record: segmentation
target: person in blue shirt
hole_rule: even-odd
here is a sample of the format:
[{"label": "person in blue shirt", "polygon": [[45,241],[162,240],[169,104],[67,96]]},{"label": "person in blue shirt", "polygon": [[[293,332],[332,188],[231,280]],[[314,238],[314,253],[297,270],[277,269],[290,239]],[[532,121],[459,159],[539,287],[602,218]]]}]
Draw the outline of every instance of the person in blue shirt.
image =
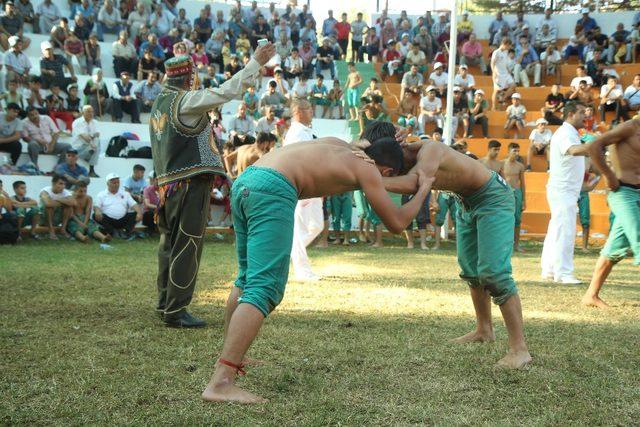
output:
[{"label": "person in blue shirt", "polygon": [[516,84],[522,83],[523,86],[530,87],[529,76],[534,75],[534,86],[540,86],[541,74],[542,67],[539,61],[539,56],[533,47],[529,43],[528,38],[524,36],[520,38],[520,44],[516,48],[515,56],[514,77]]},{"label": "person in blue shirt", "polygon": [[333,16],[333,12],[332,10],[328,10],[328,18],[323,21],[322,32],[323,37],[328,37],[332,35],[336,35],[336,32],[334,27],[337,22],[338,22]]},{"label": "person in blue shirt", "polygon": [[137,203],[142,204],[143,202],[143,194],[144,188],[148,185],[144,177],[145,167],[139,164],[135,164],[133,168],[133,174],[124,181],[124,187],[125,191],[129,192],[133,198]]},{"label": "person in blue shirt", "polygon": [[311,96],[310,101],[313,106],[315,112],[315,105],[319,105],[323,107],[323,111],[321,117],[325,117],[329,107],[330,103],[328,96],[328,91],[323,82],[324,78],[322,74],[317,74],[316,84],[312,86],[311,91]]},{"label": "person in blue shirt", "polygon": [[590,31],[594,29],[597,25],[596,21],[592,18],[589,15],[589,8],[586,8],[586,7],[581,10],[582,16],[577,22],[577,24],[581,25],[585,33]]},{"label": "person in blue shirt", "polygon": [[71,148],[66,151],[65,162],[60,163],[54,168],[54,173],[63,177],[65,181],[65,187],[68,189],[81,182],[88,184],[90,180],[88,170],[77,163],[78,157],[78,150]]}]

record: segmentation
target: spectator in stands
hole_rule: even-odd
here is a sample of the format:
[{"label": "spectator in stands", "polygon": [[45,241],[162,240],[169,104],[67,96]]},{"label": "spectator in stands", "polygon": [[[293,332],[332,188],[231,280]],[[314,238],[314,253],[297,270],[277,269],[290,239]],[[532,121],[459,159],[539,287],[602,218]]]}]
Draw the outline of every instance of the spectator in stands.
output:
[{"label": "spectator in stands", "polygon": [[39,22],[39,29],[45,33],[45,34],[53,28],[60,19],[62,15],[58,6],[53,3],[52,0],[45,0],[36,7],[36,17]]},{"label": "spectator in stands", "polygon": [[468,41],[463,44],[461,51],[460,62],[461,65],[478,65],[483,73],[487,72],[486,71],[486,64],[484,58],[482,45],[478,42],[474,33],[470,33]]},{"label": "spectator in stands", "polygon": [[286,97],[290,97],[289,90],[290,92],[290,86],[286,79],[283,78],[283,70],[278,65],[274,70],[274,77],[270,81],[276,82],[277,86],[277,91]]},{"label": "spectator in stands", "polygon": [[606,79],[604,73],[608,66],[607,60],[605,58],[603,52],[601,48],[596,48],[594,52],[592,57],[586,62],[585,66],[586,70],[586,74],[592,79],[594,86],[601,86],[606,83]]},{"label": "spectator in stands", "polygon": [[499,48],[492,53],[491,60],[491,65],[493,85],[492,104],[492,108],[495,112],[497,108],[497,103],[504,104],[506,100],[515,92],[516,84],[508,68],[509,60],[509,50],[511,49],[512,43],[509,38],[505,37],[501,41]]},{"label": "spectator in stands", "polygon": [[426,95],[421,98],[420,103],[420,114],[418,118],[421,133],[427,133],[425,128],[427,123],[435,122],[437,127],[443,128],[444,122],[442,112],[442,101],[436,96],[437,88],[433,86],[428,86],[426,90]]},{"label": "spectator in stands", "polygon": [[419,73],[422,74],[427,71],[427,61],[426,54],[422,51],[420,49],[419,45],[413,44],[410,49],[405,58],[405,62],[404,67],[405,67],[405,71],[409,71],[413,66],[416,66]]},{"label": "spectator in stands", "polygon": [[510,28],[507,24],[507,26],[502,27],[498,33],[496,33],[491,41],[491,45],[495,46],[499,46],[501,43],[502,39],[506,37],[510,39],[513,43],[514,39],[513,35],[510,30]]},{"label": "spectator in stands", "polygon": [[162,5],[156,4],[154,7],[154,12],[150,15],[149,20],[149,26],[152,32],[156,34],[157,37],[161,37],[168,34],[169,30],[172,28],[174,16],[165,10]]},{"label": "spectator in stands", "polygon": [[271,133],[275,133],[276,122],[277,120],[275,116],[275,112],[272,107],[268,106],[269,107],[265,107],[265,112],[264,116],[259,119],[256,124],[255,129],[256,135],[262,132]]},{"label": "spectator in stands", "polygon": [[335,35],[335,26],[338,22],[333,16],[333,12],[332,10],[328,10],[328,18],[323,21],[322,30],[322,34],[324,37],[328,37],[332,35]]},{"label": "spectator in stands", "polygon": [[30,235],[33,240],[41,240],[40,236],[37,234],[37,230],[40,220],[40,210],[37,201],[26,196],[27,192],[26,182],[20,180],[13,183],[14,197],[11,197],[10,201],[16,216],[18,229],[22,230],[25,224],[30,224]]},{"label": "spectator in stands", "polygon": [[200,16],[194,20],[194,29],[198,35],[198,39],[202,42],[205,42],[211,38],[212,30],[212,23],[210,18],[208,17],[205,9],[200,10]]},{"label": "spectator in stands", "polygon": [[586,79],[582,79],[579,83],[578,88],[572,88],[572,92],[569,94],[568,99],[571,100],[577,100],[588,106],[593,106],[593,95]]},{"label": "spectator in stands", "polygon": [[422,94],[424,87],[424,78],[422,74],[418,72],[418,68],[416,65],[412,65],[409,72],[406,72],[403,77],[401,83],[401,99],[407,96],[419,96]]},{"label": "spectator in stands", "polygon": [[161,92],[162,88],[157,82],[157,76],[153,73],[148,73],[146,81],[142,81],[137,87],[134,92],[139,103],[139,111],[144,112],[150,112],[153,104],[155,100]]},{"label": "spectator in stands", "polygon": [[101,62],[101,49],[96,34],[92,33],[89,37],[88,41],[84,45],[84,49],[86,57],[86,73],[92,74],[94,69],[102,67]]},{"label": "spectator in stands", "polygon": [[311,96],[309,100],[314,110],[314,115],[316,110],[315,106],[321,106],[322,108],[321,118],[324,118],[328,111],[330,103],[328,97],[328,91],[324,83],[324,79],[322,74],[317,74],[316,79],[316,83],[312,86],[311,91]]},{"label": "spectator in stands", "polygon": [[[230,63],[225,66],[224,71],[225,79],[229,79],[241,70],[245,66],[240,63],[238,57],[235,55],[231,55]],[[251,57],[245,57],[242,59],[248,61]]]},{"label": "spectator in stands", "polygon": [[20,85],[26,85],[31,67],[31,63],[29,59],[22,49],[23,45],[21,39],[17,36],[10,36],[8,42],[10,48],[4,55],[4,64],[6,67],[6,82],[15,81]]},{"label": "spectator in stands", "polygon": [[383,97],[383,93],[381,89],[379,87],[379,82],[377,77],[372,77],[370,80],[368,87],[366,88],[362,95],[362,98],[370,98],[374,95],[376,95],[380,97]]},{"label": "spectator in stands", "polygon": [[274,40],[280,40],[283,35],[286,36],[286,39],[289,40],[291,39],[291,29],[286,20],[282,19],[281,19],[278,24],[278,25],[274,27],[273,34]]},{"label": "spectator in stands", "polygon": [[92,31],[97,17],[97,11],[92,3],[88,0],[81,0],[79,4],[75,4],[75,10],[72,10],[72,16],[76,16],[78,14],[82,15],[85,23],[89,30]]},{"label": "spectator in stands", "polygon": [[446,13],[443,12],[439,14],[438,21],[433,24],[431,28],[431,34],[436,40],[443,34],[447,31],[448,22]]},{"label": "spectator in stands", "polygon": [[195,51],[191,55],[191,57],[197,72],[200,74],[204,74],[206,68],[209,64],[209,60],[207,55],[205,49],[204,43],[198,42],[195,47]]},{"label": "spectator in stands", "polygon": [[260,110],[260,97],[256,93],[254,84],[248,85],[247,91],[243,96],[243,103],[246,111],[251,117],[256,118],[261,117]]},{"label": "spectator in stands", "polygon": [[167,35],[160,37],[158,41],[159,44],[162,48],[165,54],[165,58],[169,58],[173,57],[173,48],[176,43],[182,42],[182,38],[178,29],[176,28],[172,28]]},{"label": "spectator in stands", "polygon": [[206,41],[205,50],[208,56],[211,63],[217,64],[219,70],[222,73],[224,69],[223,59],[222,55],[222,51],[224,39],[224,33],[221,31],[215,31],[212,35],[210,39]]},{"label": "spectator in stands", "polygon": [[364,105],[360,112],[358,120],[359,121],[360,137],[361,137],[368,124],[374,121],[389,121],[389,116],[383,106],[383,97],[378,95],[373,95],[369,98],[362,98]]},{"label": "spectator in stands", "polygon": [[317,47],[317,35],[316,30],[314,24],[312,20],[307,20],[304,25],[304,27],[299,30],[299,39],[304,41],[309,40],[315,50]]},{"label": "spectator in stands", "polygon": [[589,15],[589,11],[590,12],[588,7],[585,7],[581,9],[582,16],[579,20],[578,18],[577,24],[582,26],[583,30],[586,32],[588,32],[594,29],[597,25],[596,21],[592,18]]},{"label": "spectator in stands", "polygon": [[558,28],[556,21],[552,18],[553,10],[550,8],[546,8],[544,12],[544,17],[541,19],[536,27],[536,33],[540,32],[543,26],[547,24],[549,32],[557,38]]},{"label": "spectator in stands", "polygon": [[558,113],[562,114],[565,103],[564,95],[560,92],[560,88],[558,84],[554,84],[551,89],[551,93],[547,97],[545,101],[545,106],[541,110],[542,114],[549,124],[554,125],[561,125],[564,121],[555,114]]},{"label": "spectator in stands", "polygon": [[68,20],[66,17],[62,17],[57,25],[52,28],[50,32],[50,41],[55,49],[63,49],[64,43],[66,39],[71,32],[70,28],[68,24]]},{"label": "spectator in stands", "polygon": [[97,30],[97,34],[99,41],[105,41],[103,36],[105,33],[118,34],[121,29],[122,19],[119,10],[113,7],[112,0],[105,0],[103,5],[98,14]]},{"label": "spectator in stands", "polygon": [[473,22],[468,19],[470,13],[466,10],[462,12],[462,19],[458,22],[457,26],[458,32],[458,43],[461,44],[465,42],[473,31],[474,25],[473,27]]},{"label": "spectator in stands", "polygon": [[27,105],[23,97],[23,94],[18,92],[18,83],[14,80],[7,82],[7,92],[0,94],[0,100],[3,100],[5,108],[8,108],[9,104],[13,103],[17,105],[19,109],[18,115],[20,119],[23,119],[26,115],[25,109]]},{"label": "spectator in stands", "polygon": [[297,99],[303,99],[308,100],[311,94],[311,85],[308,80],[307,75],[303,73],[299,76],[298,80],[294,84],[291,91],[291,96],[292,100]]},{"label": "spectator in stands", "polygon": [[269,106],[273,107],[275,112],[278,117],[281,117],[284,112],[285,108],[288,103],[287,99],[284,95],[277,91],[277,83],[274,81],[269,81],[267,90],[262,96],[260,102],[260,106],[263,110],[265,106]]},{"label": "spectator in stands", "polygon": [[133,167],[132,175],[124,180],[124,190],[129,193],[134,200],[141,205],[144,201],[143,194],[144,189],[147,185],[147,182],[144,177],[144,173],[146,169],[143,165],[135,164]]},{"label": "spectator in stands", "polygon": [[303,39],[303,43],[302,48],[299,49],[299,54],[303,61],[304,65],[305,72],[311,74],[313,67],[312,62],[316,57],[316,49],[313,47],[310,39]]},{"label": "spectator in stands", "polygon": [[362,55],[360,54],[360,50],[363,45],[363,41],[365,34],[365,30],[368,29],[368,25],[366,23],[363,19],[363,14],[358,11],[356,20],[352,21],[350,25],[351,39],[351,59],[353,62],[360,61],[362,62]]},{"label": "spectator in stands", "polygon": [[250,55],[251,47],[250,41],[248,38],[247,32],[241,31],[236,41],[235,42],[236,54],[240,56],[245,57]]},{"label": "spectator in stands", "polygon": [[618,23],[616,27],[616,31],[612,34],[609,40],[610,44],[609,55],[608,59],[610,63],[617,63],[617,64],[625,62],[627,55],[630,32],[625,29],[623,23]]},{"label": "spectator in stands", "polygon": [[75,205],[75,200],[71,192],[65,188],[65,180],[60,175],[54,174],[52,178],[52,184],[42,189],[40,193],[40,201],[42,210],[44,211],[46,224],[49,231],[49,238],[52,240],[59,240],[55,232],[55,227],[60,226],[61,231],[63,236],[67,238],[71,237],[66,230],[68,222],[73,212],[73,208]]},{"label": "spectator in stands", "polygon": [[33,5],[30,0],[18,0],[15,4],[17,11],[22,17],[24,23],[32,25],[33,31],[35,33],[40,33],[39,20],[36,15]]},{"label": "spectator in stands", "polygon": [[67,230],[78,242],[88,243],[91,236],[100,242],[105,243],[111,240],[111,236],[101,233],[97,224],[91,218],[91,213],[93,209],[93,201],[91,197],[87,195],[87,183],[82,182],[77,184],[73,187],[73,196],[75,203],[72,214],[69,220]]},{"label": "spectator in stands", "polygon": [[628,114],[629,112],[633,115],[637,114],[640,109],[640,74],[636,74],[631,85],[625,89],[624,96],[624,100],[623,111]]},{"label": "spectator in stands", "polygon": [[413,40],[413,44],[418,46],[421,51],[424,52],[427,60],[427,62],[431,62],[433,58],[433,40],[431,36],[428,32],[428,28],[425,26],[419,27],[418,33],[414,36]]},{"label": "spectator in stands", "polygon": [[46,91],[41,88],[41,78],[34,75],[30,77],[28,89],[24,89],[24,97],[29,107],[36,108],[40,114],[48,114],[46,106]]},{"label": "spectator in stands", "polygon": [[120,189],[120,177],[115,173],[111,173],[106,176],[107,188],[98,194],[95,200],[94,207],[94,219],[100,225],[101,231],[105,234],[130,240],[136,239],[133,233],[136,223],[142,219],[142,211],[139,204],[137,204],[130,194]]},{"label": "spectator in stands", "polygon": [[324,38],[322,46],[317,49],[316,56],[316,64],[315,68],[316,74],[321,74],[322,70],[330,69],[331,78],[334,79],[335,78],[334,57],[334,53],[330,46],[329,40]]},{"label": "spectator in stands", "polygon": [[520,45],[516,47],[516,55],[514,71],[514,77],[517,86],[520,81],[525,88],[530,86],[529,76],[534,76],[534,86],[540,86],[541,76],[541,66],[539,61],[539,57],[535,50],[529,45],[529,41],[524,37],[520,37]]},{"label": "spectator in stands", "polygon": [[518,43],[519,45],[519,42],[520,38],[524,38],[528,41],[530,46],[534,44],[533,43],[535,39],[533,35],[529,30],[530,27],[525,25],[526,26],[522,27],[522,31],[519,32],[518,35],[514,35],[514,37]]},{"label": "spectator in stands", "polygon": [[436,62],[433,66],[434,71],[430,74],[429,79],[429,84],[436,88],[437,96],[441,98],[446,95],[448,83],[448,73],[444,71],[444,65],[440,62]]},{"label": "spectator in stands", "polygon": [[605,122],[605,115],[607,111],[615,111],[616,115],[612,125],[619,123],[620,119],[629,120],[628,113],[621,108],[624,97],[622,86],[618,83],[618,79],[614,76],[609,76],[606,84],[602,86],[600,93],[600,102],[599,109],[601,113],[601,120]]},{"label": "spectator in stands", "polygon": [[220,9],[216,11],[216,19],[212,23],[212,28],[213,32],[220,31],[226,36],[229,34],[229,25],[226,19],[225,19],[223,10]]},{"label": "spectator in stands", "polygon": [[138,60],[135,47],[128,41],[128,36],[127,32],[123,30],[119,34],[118,40],[112,44],[112,49],[114,74],[119,76],[121,72],[126,71],[130,73],[136,72],[138,65]]},{"label": "spectator in stands", "polygon": [[[640,23],[634,23],[629,39],[630,39],[631,59],[631,63],[636,63],[638,54],[640,51]],[[639,11],[636,16],[640,15]]]},{"label": "spectator in stands", "polygon": [[33,164],[37,166],[38,157],[40,153],[49,154],[57,154],[59,157],[59,161],[63,161],[66,151],[70,148],[70,144],[58,142],[59,137],[61,134],[52,119],[48,116],[39,114],[36,108],[30,107],[27,110],[27,118],[23,120],[23,126],[22,137],[28,144],[28,150],[30,158]]},{"label": "spectator in stands", "polygon": [[71,32],[76,35],[76,37],[84,42],[88,40],[91,33],[91,26],[82,14],[78,12],[74,18],[74,26]]},{"label": "spectator in stands", "polygon": [[252,45],[255,49],[257,46],[257,41],[261,39],[267,39],[272,40],[271,33],[271,29],[263,15],[258,15],[256,24],[252,27]]},{"label": "spectator in stands", "polygon": [[[42,86],[47,90],[52,84],[56,84],[59,87],[65,88],[70,84],[77,81],[73,66],[61,55],[54,54],[52,44],[48,41],[41,42],[42,57],[40,61],[40,68],[42,76]],[[64,68],[68,70],[70,74],[69,78],[65,77]]]},{"label": "spectator in stands", "polygon": [[78,151],[74,148],[69,148],[66,152],[65,157],[65,161],[60,163],[55,167],[54,172],[58,175],[63,177],[65,181],[65,185],[67,189],[71,189],[75,185],[81,182],[88,183],[90,182],[89,173],[85,168],[77,163],[78,157]]},{"label": "spectator in stands", "polygon": [[[507,33],[509,30],[509,25],[503,18],[502,12],[497,12],[495,20],[491,22],[488,30],[490,35],[489,40],[493,41],[496,34],[502,32],[502,30],[505,26],[507,29]],[[491,43],[496,45],[496,43]]]},{"label": "spectator in stands", "polygon": [[579,65],[576,69],[576,77],[573,78],[570,85],[574,91],[578,89],[582,81],[586,81],[587,86],[589,91],[594,84],[594,82],[591,76],[587,75],[585,66]]},{"label": "spectator in stands", "polygon": [[507,132],[514,127],[516,128],[515,139],[518,139],[524,130],[526,115],[526,108],[521,102],[521,95],[517,92],[511,95],[511,100],[512,104],[506,109],[506,122],[504,126],[505,132],[505,137],[508,137]]},{"label": "spectator in stands", "polygon": [[[112,103],[107,86],[103,79],[103,74],[101,68],[94,68],[92,78],[88,80],[83,91],[85,98],[85,105],[88,104],[92,106],[99,117],[102,117],[104,114],[112,112]],[[115,120],[112,115],[112,120],[115,121]]]},{"label": "spectator in stands", "polygon": [[84,66],[86,64],[85,55],[85,47],[83,43],[72,31],[65,40],[64,45],[64,51],[66,55],[69,65],[73,70],[73,58],[75,58],[79,66],[82,71],[82,73],[86,73],[86,70]]},{"label": "spectator in stands", "polygon": [[[140,28],[136,37],[134,36],[133,45],[137,52],[142,44],[143,43],[148,40],[148,38],[151,33],[147,25],[140,26]],[[183,40],[183,44],[192,43],[189,41],[190,35],[186,35]],[[174,48],[174,56],[175,54],[175,46]],[[185,50],[185,54],[187,54]]]},{"label": "spectator in stands", "polygon": [[17,13],[14,2],[10,0],[5,3],[5,13],[0,16],[0,45],[4,51],[9,49],[8,39],[12,36],[17,36],[21,39],[25,50],[29,47],[31,40],[23,35],[23,29],[24,21],[22,16]]},{"label": "spectator in stands", "polygon": [[[338,79],[333,80],[333,87],[329,90],[328,97],[329,105],[328,114],[326,118],[332,119],[334,117],[334,113],[336,106],[338,109],[338,119],[345,119],[344,112],[344,91],[342,88]],[[356,121],[356,118],[352,119]]]},{"label": "spectator in stands", "polygon": [[150,49],[147,48],[138,62],[137,71],[137,80],[143,81],[147,79],[150,74],[154,74],[158,79],[160,75],[160,71],[157,67],[157,61],[153,57]]},{"label": "spectator in stands", "polygon": [[57,122],[58,119],[64,122],[67,131],[71,131],[74,118],[70,112],[65,111],[64,104],[64,100],[62,96],[60,87],[54,82],[50,87],[50,94],[45,98],[46,102],[47,113],[56,124],[63,130]]},{"label": "spectator in stands", "polygon": [[78,85],[74,83],[67,87],[67,98],[65,101],[65,105],[64,110],[72,114],[73,118],[75,119],[81,116],[80,110],[81,100],[78,96]]},{"label": "spectator in stands", "polygon": [[158,37],[154,34],[149,34],[147,41],[141,44],[139,50],[139,54],[141,57],[145,50],[149,49],[152,57],[156,63],[156,68],[163,72],[164,68],[163,64],[165,59],[165,54],[162,48],[158,43]]},{"label": "spectator in stands", "polygon": [[380,40],[376,32],[375,28],[368,28],[367,33],[364,40],[364,45],[359,49],[358,60],[364,63],[364,54],[367,53],[367,61],[372,62],[380,51]]},{"label": "spectator in stands", "polygon": [[461,121],[463,125],[463,138],[467,138],[470,123],[469,120],[469,116],[468,101],[461,88],[456,85],[453,89],[453,106],[452,129],[452,136],[455,137],[460,123]]},{"label": "spectator in stands", "polygon": [[5,112],[0,112],[0,151],[10,153],[12,163],[16,165],[22,150],[22,146],[20,142],[23,125],[22,121],[18,117],[20,110],[20,106],[14,103],[9,103]]},{"label": "spectator in stands", "polygon": [[542,70],[545,77],[551,76],[555,76],[556,84],[560,84],[561,80],[561,70],[562,58],[559,52],[554,44],[549,44],[545,49],[540,55],[540,61]]},{"label": "spectator in stands", "polygon": [[155,215],[157,214],[160,204],[160,200],[159,189],[154,170],[149,173],[149,185],[146,186],[143,191],[143,212],[142,223],[146,226],[146,230],[149,235],[157,234],[157,226],[155,222]]},{"label": "spectator in stands", "polygon": [[95,167],[99,159],[100,151],[100,134],[97,129],[98,123],[94,116],[94,111],[92,105],[85,105],[82,109],[82,116],[76,119],[73,124],[73,135],[74,139],[73,146],[78,152],[79,158],[89,163],[89,177],[98,177],[95,171]]},{"label": "spectator in stands", "polygon": [[131,35],[134,39],[138,34],[141,27],[145,25],[149,20],[149,14],[146,10],[144,3],[140,1],[137,4],[135,10],[130,13],[127,19],[127,26]]},{"label": "spectator in stands", "polygon": [[469,127],[467,131],[467,138],[473,138],[473,127],[477,124],[481,125],[484,139],[489,137],[488,130],[488,118],[485,112],[489,111],[489,104],[483,95],[485,95],[483,89],[477,89],[474,94],[473,99],[469,101]]},{"label": "spectator in stands", "polygon": [[454,85],[460,88],[467,101],[472,101],[475,89],[475,80],[473,75],[469,74],[467,65],[461,64],[458,69],[458,73],[454,76]]},{"label": "spectator in stands", "polygon": [[392,39],[387,42],[387,47],[382,53],[382,59],[383,63],[382,68],[382,74],[391,76],[397,72],[402,70],[402,60],[401,55],[396,49],[396,45],[395,40]]},{"label": "spectator in stands", "polygon": [[238,107],[237,115],[229,122],[228,130],[230,134],[230,139],[234,140],[234,146],[240,146],[242,142],[244,142],[247,136],[250,137],[255,138],[255,124],[252,118],[247,115],[247,106],[242,102]]},{"label": "spectator in stands", "polygon": [[553,133],[546,127],[548,123],[544,118],[541,118],[536,120],[536,128],[531,133],[529,137],[530,142],[526,165],[526,170],[531,172],[531,161],[534,155],[543,155],[546,157],[547,165],[547,171],[549,168],[549,158],[550,154],[549,147]]},{"label": "spectator in stands", "polygon": [[528,21],[524,17],[524,11],[520,10],[516,12],[516,19],[512,25],[510,26],[515,38],[519,39],[521,35],[525,30],[525,26],[528,29],[530,25]]},{"label": "spectator in stands", "polygon": [[556,34],[552,33],[550,29],[548,24],[545,23],[540,30],[536,34],[534,46],[537,52],[541,53],[547,49],[547,47],[551,46],[556,44],[557,38]]},{"label": "spectator in stands", "polygon": [[286,79],[290,80],[290,81],[300,77],[304,72],[304,63],[302,59],[299,55],[299,52],[297,48],[293,48],[290,56],[285,59],[284,64],[284,75]]},{"label": "spectator in stands", "polygon": [[130,80],[130,74],[124,70],[120,75],[120,80],[117,80],[112,86],[112,96],[113,100],[112,107],[113,111],[112,115],[115,117],[115,121],[121,121],[123,116],[123,112],[125,112],[131,116],[132,123],[140,123],[138,105],[133,88],[133,84]]},{"label": "spectator in stands", "polygon": [[389,19],[385,19],[379,32],[380,40],[380,49],[384,49],[384,47],[388,46],[389,42],[393,40],[393,41],[397,40],[397,34],[396,30],[393,25],[392,21]]}]

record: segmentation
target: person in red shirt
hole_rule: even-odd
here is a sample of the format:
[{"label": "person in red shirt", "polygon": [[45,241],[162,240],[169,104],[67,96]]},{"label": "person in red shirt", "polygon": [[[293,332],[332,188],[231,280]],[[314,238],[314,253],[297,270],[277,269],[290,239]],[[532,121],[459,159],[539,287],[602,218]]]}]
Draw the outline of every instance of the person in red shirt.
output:
[{"label": "person in red shirt", "polygon": [[387,42],[387,48],[383,51],[382,55],[382,59],[384,63],[382,69],[383,74],[392,75],[400,68],[401,63],[400,59],[401,59],[400,51],[399,53],[396,49],[396,41],[392,39]]},{"label": "person in red shirt", "polygon": [[342,13],[341,17],[341,21],[334,25],[334,29],[337,34],[337,41],[340,47],[344,53],[345,58],[349,41],[349,36],[351,29],[351,25],[347,21],[347,13]]}]

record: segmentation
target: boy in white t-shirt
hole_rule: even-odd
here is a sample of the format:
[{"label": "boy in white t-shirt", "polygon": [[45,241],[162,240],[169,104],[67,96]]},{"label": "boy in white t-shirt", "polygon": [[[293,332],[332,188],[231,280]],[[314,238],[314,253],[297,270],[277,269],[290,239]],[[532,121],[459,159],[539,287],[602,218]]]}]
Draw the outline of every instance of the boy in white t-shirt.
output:
[{"label": "boy in white t-shirt", "polygon": [[448,82],[448,74],[444,71],[442,62],[436,62],[434,65],[434,70],[429,77],[430,83],[437,91],[437,96],[440,97],[444,96],[446,94]]},{"label": "boy in white t-shirt", "polygon": [[[600,96],[600,102],[599,109],[601,113],[601,121],[605,121],[605,116],[607,111],[615,111],[616,115],[614,123],[617,123],[620,119],[622,111],[621,107],[621,103],[624,98],[622,86],[618,84],[618,79],[613,76],[609,76],[606,84],[601,87]],[[629,119],[628,114],[625,120]]]},{"label": "boy in white t-shirt", "polygon": [[52,185],[43,188],[40,193],[40,202],[45,215],[46,224],[49,230],[49,236],[51,240],[58,240],[55,231],[55,226],[61,225],[61,231],[64,237],[71,238],[71,235],[66,231],[68,222],[73,213],[73,209],[76,203],[72,193],[65,188],[65,181],[63,177],[57,174],[52,177]]},{"label": "boy in white t-shirt", "polygon": [[526,112],[526,108],[521,103],[521,95],[517,92],[511,95],[511,100],[512,104],[506,110],[506,117],[507,115],[506,123],[504,127],[505,131],[505,137],[508,137],[508,133],[509,129],[516,127],[515,139],[518,139],[520,135],[524,130]]},{"label": "boy in white t-shirt", "polygon": [[547,163],[547,169],[549,169],[549,150],[548,150],[553,134],[547,127],[548,123],[546,119],[541,118],[536,121],[536,128],[531,133],[529,137],[530,143],[527,159],[526,170],[531,171],[531,160],[534,155],[545,155]]},{"label": "boy in white t-shirt", "polygon": [[459,65],[459,72],[455,75],[454,80],[454,85],[462,89],[468,101],[472,101],[473,99],[475,88],[475,80],[473,75],[469,74],[467,65]]},{"label": "boy in white t-shirt", "polygon": [[425,127],[426,123],[435,122],[438,127],[443,128],[442,103],[441,99],[436,97],[436,89],[433,85],[426,88],[426,96],[423,96],[420,101],[420,114],[418,118],[421,133],[425,133]]},{"label": "boy in white t-shirt", "polygon": [[294,84],[291,93],[293,99],[308,99],[311,93],[311,86],[308,81],[307,74],[301,74],[298,79]]}]

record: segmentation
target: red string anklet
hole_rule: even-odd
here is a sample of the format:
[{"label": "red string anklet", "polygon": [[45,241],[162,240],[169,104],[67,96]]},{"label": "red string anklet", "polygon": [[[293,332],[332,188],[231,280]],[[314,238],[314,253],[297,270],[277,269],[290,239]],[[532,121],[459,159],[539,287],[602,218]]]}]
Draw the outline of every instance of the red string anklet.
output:
[{"label": "red string anklet", "polygon": [[241,365],[237,365],[227,360],[220,358],[218,360],[219,363],[235,369],[237,374],[240,376],[242,376],[246,375],[246,371],[244,369],[244,365],[240,364]]}]

